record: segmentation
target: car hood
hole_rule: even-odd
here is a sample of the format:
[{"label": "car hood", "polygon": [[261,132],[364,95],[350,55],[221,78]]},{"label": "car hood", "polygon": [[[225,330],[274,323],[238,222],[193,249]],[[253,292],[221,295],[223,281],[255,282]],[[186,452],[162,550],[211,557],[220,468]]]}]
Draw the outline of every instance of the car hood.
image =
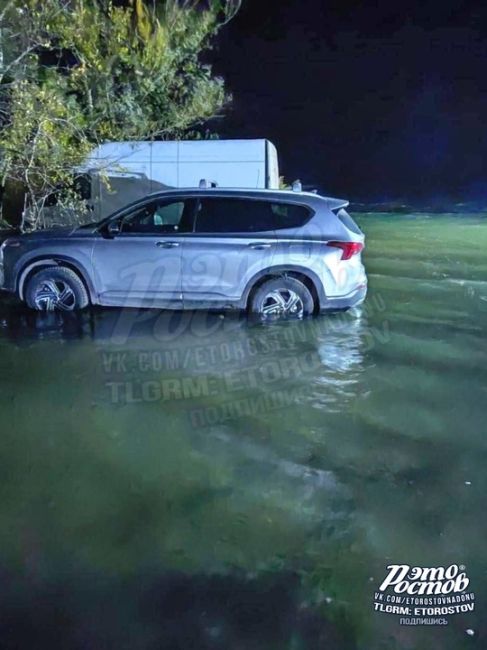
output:
[{"label": "car hood", "polygon": [[84,236],[92,234],[92,230],[86,230],[70,226],[72,227],[60,227],[38,230],[20,235],[18,235],[19,239],[26,241],[34,241],[50,239],[68,238],[76,234],[76,236]]}]

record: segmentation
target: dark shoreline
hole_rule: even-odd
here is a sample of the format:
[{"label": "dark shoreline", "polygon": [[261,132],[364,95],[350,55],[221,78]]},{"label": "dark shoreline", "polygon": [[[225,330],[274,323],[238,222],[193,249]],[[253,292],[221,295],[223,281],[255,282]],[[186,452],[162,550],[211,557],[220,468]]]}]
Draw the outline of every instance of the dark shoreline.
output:
[{"label": "dark shoreline", "polygon": [[350,201],[350,211],[358,213],[372,213],[423,214],[478,214],[487,213],[487,204],[468,203],[442,204],[423,204],[425,203],[412,204],[396,202],[387,202],[367,203]]}]

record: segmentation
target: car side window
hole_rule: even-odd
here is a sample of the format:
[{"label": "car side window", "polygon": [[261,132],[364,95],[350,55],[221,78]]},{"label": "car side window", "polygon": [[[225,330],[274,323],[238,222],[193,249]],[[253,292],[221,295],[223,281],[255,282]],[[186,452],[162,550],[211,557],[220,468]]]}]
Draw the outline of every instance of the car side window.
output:
[{"label": "car side window", "polygon": [[304,206],[295,204],[281,203],[272,204],[272,210],[275,217],[275,229],[278,230],[292,228],[298,228],[304,226],[309,220],[312,214],[310,210]]},{"label": "car side window", "polygon": [[194,201],[187,201],[179,199],[171,201],[155,201],[144,204],[122,218],[121,225],[121,232],[124,234],[154,234],[184,232],[191,230],[192,213],[194,204]]},{"label": "car side window", "polygon": [[273,231],[275,219],[271,203],[266,201],[226,198],[204,198],[199,203],[196,216],[195,233],[249,233]]}]

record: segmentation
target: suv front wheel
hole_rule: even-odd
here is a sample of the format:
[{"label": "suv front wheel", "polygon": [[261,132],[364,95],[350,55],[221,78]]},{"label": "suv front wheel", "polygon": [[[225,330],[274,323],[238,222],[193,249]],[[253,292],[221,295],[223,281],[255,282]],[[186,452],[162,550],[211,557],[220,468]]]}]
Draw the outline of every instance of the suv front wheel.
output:
[{"label": "suv front wheel", "polygon": [[312,314],[314,310],[314,302],[310,291],[301,281],[293,277],[282,276],[265,281],[254,293],[250,301],[250,311],[264,316],[283,316],[304,317]]},{"label": "suv front wheel", "polygon": [[25,294],[26,302],[30,308],[40,311],[52,311],[56,310],[71,311],[82,309],[88,305],[89,299],[85,286],[77,274],[69,268],[59,266],[46,268],[38,272],[30,278]]}]

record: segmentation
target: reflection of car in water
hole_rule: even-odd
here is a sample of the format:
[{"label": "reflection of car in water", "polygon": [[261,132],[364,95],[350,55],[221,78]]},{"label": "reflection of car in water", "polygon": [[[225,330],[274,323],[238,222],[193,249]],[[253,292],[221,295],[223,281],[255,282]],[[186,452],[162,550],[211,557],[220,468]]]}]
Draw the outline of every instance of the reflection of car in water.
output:
[{"label": "reflection of car in water", "polygon": [[[122,350],[135,361],[129,365],[139,370],[142,376],[152,373],[168,373],[171,377],[178,373],[195,376],[210,374],[215,377],[234,370],[240,373],[247,373],[260,368],[269,371],[264,382],[257,382],[260,394],[265,388],[273,389],[296,380],[306,387],[306,400],[319,402],[333,394],[340,394],[343,400],[351,393],[361,371],[364,353],[370,344],[367,319],[361,309],[351,313],[337,313],[326,319],[263,321],[259,318],[251,319],[235,312],[222,317],[219,313],[191,311],[178,312],[130,309],[95,309],[76,312],[38,312],[30,310],[15,302],[1,301],[0,306],[0,337],[30,343],[34,340],[52,340],[59,341],[78,340],[92,341],[109,355],[113,349],[115,357]],[[279,366],[278,382],[268,364]],[[60,356],[65,354],[60,347]]]},{"label": "reflection of car in water", "polygon": [[33,309],[70,311],[86,307],[89,303],[97,305],[181,309],[229,309],[246,310],[266,316],[287,315],[301,317],[320,311],[347,309],[362,302],[365,298],[367,282],[361,256],[365,236],[345,210],[349,202],[304,192],[296,185],[296,191],[201,189],[172,190],[151,195],[117,212],[101,222],[77,228],[40,231],[7,239],[0,249],[4,289],[15,293]]}]

